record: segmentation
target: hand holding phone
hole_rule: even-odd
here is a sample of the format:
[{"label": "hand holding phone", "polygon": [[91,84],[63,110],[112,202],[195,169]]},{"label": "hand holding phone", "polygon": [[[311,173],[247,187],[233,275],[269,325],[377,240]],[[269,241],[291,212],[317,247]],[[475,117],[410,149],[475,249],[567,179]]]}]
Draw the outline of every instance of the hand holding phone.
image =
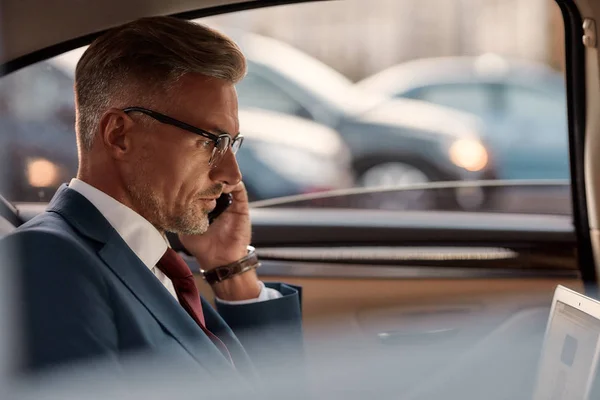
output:
[{"label": "hand holding phone", "polygon": [[233,197],[231,193],[223,193],[216,201],[216,205],[214,209],[209,213],[208,212],[209,225],[213,223],[215,219],[223,213],[233,202]]},{"label": "hand holding phone", "polygon": [[[245,186],[241,183],[233,187],[230,194],[224,192],[216,201],[215,208],[206,215],[207,223],[212,223],[211,227],[201,234],[178,234],[181,243],[196,259],[206,270],[219,266],[226,265],[243,257],[247,254],[247,247],[251,241],[251,223]],[[218,219],[225,212],[226,216]]]}]

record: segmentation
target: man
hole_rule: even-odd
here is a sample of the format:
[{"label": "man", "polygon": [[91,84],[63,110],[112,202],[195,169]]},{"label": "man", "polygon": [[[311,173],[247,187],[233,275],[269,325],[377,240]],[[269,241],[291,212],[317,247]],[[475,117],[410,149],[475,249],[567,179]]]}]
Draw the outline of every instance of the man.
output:
[{"label": "man", "polygon": [[[248,355],[273,354],[301,345],[300,289],[283,284],[264,285],[256,276],[257,259],[251,246],[251,231],[247,195],[234,154],[242,142],[238,120],[238,104],[234,85],[245,75],[246,61],[236,44],[222,34],[201,25],[166,17],[140,19],[108,31],[90,45],[77,65],[75,79],[79,164],[78,177],[59,189],[46,211],[5,238],[1,246],[12,251],[21,274],[26,368],[36,370],[50,366],[99,357],[117,359],[134,351],[158,351],[166,349],[192,359],[209,372],[217,370],[246,372],[253,368]],[[188,266],[169,246],[164,233],[176,232],[184,246],[198,261],[215,294],[218,313],[205,301],[200,299]],[[231,193],[234,202],[210,226],[208,217],[222,193]]]}]

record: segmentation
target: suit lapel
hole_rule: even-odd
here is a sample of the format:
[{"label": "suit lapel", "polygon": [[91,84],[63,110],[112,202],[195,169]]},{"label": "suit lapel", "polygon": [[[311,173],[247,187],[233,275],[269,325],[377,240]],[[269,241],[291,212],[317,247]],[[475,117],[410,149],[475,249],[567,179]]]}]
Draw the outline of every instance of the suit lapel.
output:
[{"label": "suit lapel", "polygon": [[48,207],[48,211],[58,213],[82,234],[104,244],[97,253],[108,267],[146,308],[171,336],[180,343],[183,348],[201,364],[211,370],[219,369],[219,365],[214,365],[221,363],[223,368],[231,368],[230,364],[211,341],[200,329],[193,320],[169,293],[129,247],[104,217],[85,197],[63,185],[59,190]]},{"label": "suit lapel", "polygon": [[208,361],[212,369],[218,366],[213,365],[218,360],[223,362],[223,368],[230,364],[211,341],[200,329],[193,320],[166,290],[151,272],[125,244],[117,233],[98,253],[107,265],[120,279],[165,329],[201,364]]}]

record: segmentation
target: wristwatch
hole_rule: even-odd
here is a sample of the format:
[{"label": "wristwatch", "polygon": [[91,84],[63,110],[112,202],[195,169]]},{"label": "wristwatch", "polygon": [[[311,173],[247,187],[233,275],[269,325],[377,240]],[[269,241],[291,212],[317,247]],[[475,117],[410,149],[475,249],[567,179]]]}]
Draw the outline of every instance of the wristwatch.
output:
[{"label": "wristwatch", "polygon": [[250,270],[258,268],[260,265],[254,246],[247,246],[248,254],[243,258],[235,262],[209,270],[199,269],[207,283],[212,284],[218,283],[244,273]]}]

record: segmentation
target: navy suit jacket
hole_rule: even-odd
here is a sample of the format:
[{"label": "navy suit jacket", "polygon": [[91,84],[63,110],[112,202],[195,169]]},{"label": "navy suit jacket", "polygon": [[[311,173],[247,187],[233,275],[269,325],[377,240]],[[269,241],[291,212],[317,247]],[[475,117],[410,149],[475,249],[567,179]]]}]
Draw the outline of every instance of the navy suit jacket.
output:
[{"label": "navy suit jacket", "polygon": [[[85,197],[63,185],[45,211],[0,241],[0,248],[11,253],[11,260],[15,261],[21,283],[22,320],[25,328],[25,370],[36,370],[49,366],[98,357],[119,360],[123,355],[136,351],[169,349],[169,353],[193,359],[194,364],[210,373],[220,369],[231,371],[231,364],[173,297],[127,245],[97,209]],[[276,283],[266,285],[281,291],[283,298],[244,305],[217,305],[218,313],[202,298],[207,328],[226,343],[238,371],[255,374],[256,368],[251,359],[265,354],[288,354],[301,348],[302,338],[300,288]]]}]

